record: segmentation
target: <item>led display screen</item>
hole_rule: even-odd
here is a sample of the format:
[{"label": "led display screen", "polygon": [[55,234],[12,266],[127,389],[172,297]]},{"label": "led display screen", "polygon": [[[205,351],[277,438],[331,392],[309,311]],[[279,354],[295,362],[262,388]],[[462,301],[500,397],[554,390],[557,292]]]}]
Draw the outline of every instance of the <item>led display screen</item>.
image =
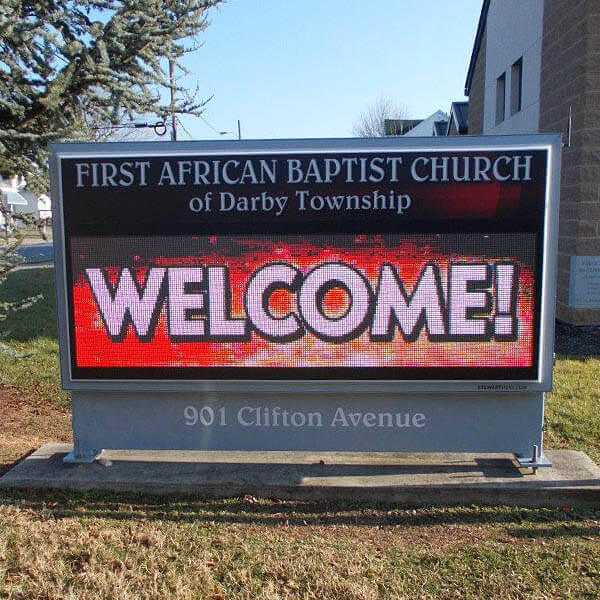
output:
[{"label": "led display screen", "polygon": [[60,165],[70,377],[75,380],[348,380],[498,380],[533,381],[538,377],[540,357],[540,316],[543,261],[547,150],[498,150],[458,152],[388,151],[379,152],[214,154],[143,155],[139,152],[108,157],[63,157]]},{"label": "led display screen", "polygon": [[376,370],[378,375],[400,375],[399,369],[419,369],[418,376],[440,375],[446,369],[492,367],[526,372],[534,365],[534,324],[533,320],[535,239],[532,234],[491,234],[472,236],[449,234],[427,235],[196,236],[103,238],[101,246],[95,237],[77,237],[71,241],[76,368],[227,368],[226,374],[245,376],[245,369],[311,369],[310,375],[326,375],[336,368]]}]

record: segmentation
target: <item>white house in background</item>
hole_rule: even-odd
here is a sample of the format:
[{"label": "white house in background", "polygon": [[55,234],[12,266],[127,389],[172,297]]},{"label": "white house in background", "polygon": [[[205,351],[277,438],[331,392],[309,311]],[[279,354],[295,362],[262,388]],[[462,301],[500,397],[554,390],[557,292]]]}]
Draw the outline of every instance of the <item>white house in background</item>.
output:
[{"label": "white house in background", "polygon": [[408,136],[427,137],[439,135],[446,135],[446,130],[448,122],[448,115],[442,111],[438,110],[428,117],[424,119],[384,119],[384,130],[386,136]]},{"label": "white house in background", "polygon": [[38,198],[37,203],[38,217],[41,219],[48,219],[52,217],[51,205],[51,201],[50,197],[46,194],[41,194]]},{"label": "white house in background", "polygon": [[467,135],[469,124],[469,109],[468,102],[464,101],[452,103],[448,114],[438,110],[424,120],[385,120],[385,127],[386,135],[397,135],[419,137]]},{"label": "white house in background", "polygon": [[[0,175],[0,200],[4,206],[8,207],[13,214],[31,213],[37,218],[51,218],[52,214],[50,200],[49,196],[45,194],[38,196],[32,192],[26,189],[26,184],[24,178],[17,176],[10,178],[2,178]],[[0,214],[0,225],[4,226],[4,217]]]},{"label": "white house in background", "polygon": [[437,110],[428,117],[424,119],[417,125],[403,135],[407,137],[413,136],[416,137],[430,137],[438,134],[436,128],[436,122],[448,122],[448,115],[441,110]]}]

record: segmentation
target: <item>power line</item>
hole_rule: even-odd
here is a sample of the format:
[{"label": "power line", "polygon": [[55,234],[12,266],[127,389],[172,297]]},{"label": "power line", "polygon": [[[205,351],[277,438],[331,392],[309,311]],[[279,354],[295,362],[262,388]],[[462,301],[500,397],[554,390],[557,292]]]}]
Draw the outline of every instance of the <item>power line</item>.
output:
[{"label": "power line", "polygon": [[219,131],[208,122],[202,115],[198,115],[203,122],[212,130],[216,133],[220,135],[225,135],[230,133],[231,132],[223,131]]},{"label": "power line", "polygon": [[194,139],[193,137],[185,127],[179,117],[176,117],[176,119],[179,124],[183,130],[192,140]]},{"label": "power line", "polygon": [[90,130],[95,131],[102,131],[107,130],[111,131],[121,129],[131,129],[150,128],[154,129],[155,133],[160,136],[164,135],[166,131],[166,125],[164,121],[158,121],[154,123],[142,122],[134,122],[126,124],[116,125],[110,125],[93,127],[89,127]]}]

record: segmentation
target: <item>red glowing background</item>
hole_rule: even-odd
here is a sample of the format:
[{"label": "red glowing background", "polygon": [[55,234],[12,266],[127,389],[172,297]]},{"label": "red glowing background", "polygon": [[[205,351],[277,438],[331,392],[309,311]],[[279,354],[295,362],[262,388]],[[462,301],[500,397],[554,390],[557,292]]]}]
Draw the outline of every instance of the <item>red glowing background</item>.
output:
[{"label": "red glowing background", "polygon": [[[476,248],[468,241],[469,235],[442,234],[434,235],[396,235],[392,236],[339,234],[323,236],[206,236],[101,238],[71,238],[72,298],[76,367],[113,368],[142,367],[433,367],[531,367],[533,362],[535,314],[534,271],[534,236],[530,234],[478,234],[481,243]],[[228,266],[232,292],[231,317],[244,318],[243,293],[252,274],[264,264],[284,261],[306,272],[323,263],[342,261],[356,268],[376,287],[381,266],[385,263],[395,265],[410,292],[425,263],[434,262],[440,267],[443,289],[446,294],[448,269],[450,262],[516,262],[520,266],[516,314],[520,333],[515,341],[430,342],[424,329],[415,341],[405,341],[399,331],[390,342],[372,342],[367,331],[349,342],[332,344],[318,339],[308,332],[300,339],[287,343],[273,343],[254,333],[248,342],[173,342],[168,335],[166,309],[162,307],[155,332],[150,341],[140,341],[130,324],[123,342],[113,342],[107,333],[84,269],[88,267],[104,268],[111,284],[115,286],[119,270],[127,265],[142,285],[150,267],[175,267]],[[271,295],[269,305],[274,316],[297,310],[295,295],[279,289]],[[348,306],[346,291],[333,289],[324,296],[324,310],[332,317],[343,315]]]}]

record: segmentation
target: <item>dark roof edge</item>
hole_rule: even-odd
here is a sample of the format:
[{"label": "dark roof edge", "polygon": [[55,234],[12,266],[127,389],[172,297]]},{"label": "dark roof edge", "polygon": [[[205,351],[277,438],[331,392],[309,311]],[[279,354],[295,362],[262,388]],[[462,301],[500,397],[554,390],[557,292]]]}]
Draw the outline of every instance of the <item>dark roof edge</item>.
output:
[{"label": "dark roof edge", "polygon": [[446,136],[450,135],[450,129],[453,121],[455,121],[457,131],[459,135],[466,134],[468,131],[468,115],[467,118],[467,122],[462,124],[457,110],[457,106],[463,106],[467,107],[467,112],[469,103],[466,101],[456,101],[451,103],[450,111],[445,134]]},{"label": "dark roof edge", "polygon": [[472,52],[468,69],[464,90],[465,96],[469,96],[474,70],[485,28],[488,10],[489,10],[490,0],[483,0],[483,2]]}]

